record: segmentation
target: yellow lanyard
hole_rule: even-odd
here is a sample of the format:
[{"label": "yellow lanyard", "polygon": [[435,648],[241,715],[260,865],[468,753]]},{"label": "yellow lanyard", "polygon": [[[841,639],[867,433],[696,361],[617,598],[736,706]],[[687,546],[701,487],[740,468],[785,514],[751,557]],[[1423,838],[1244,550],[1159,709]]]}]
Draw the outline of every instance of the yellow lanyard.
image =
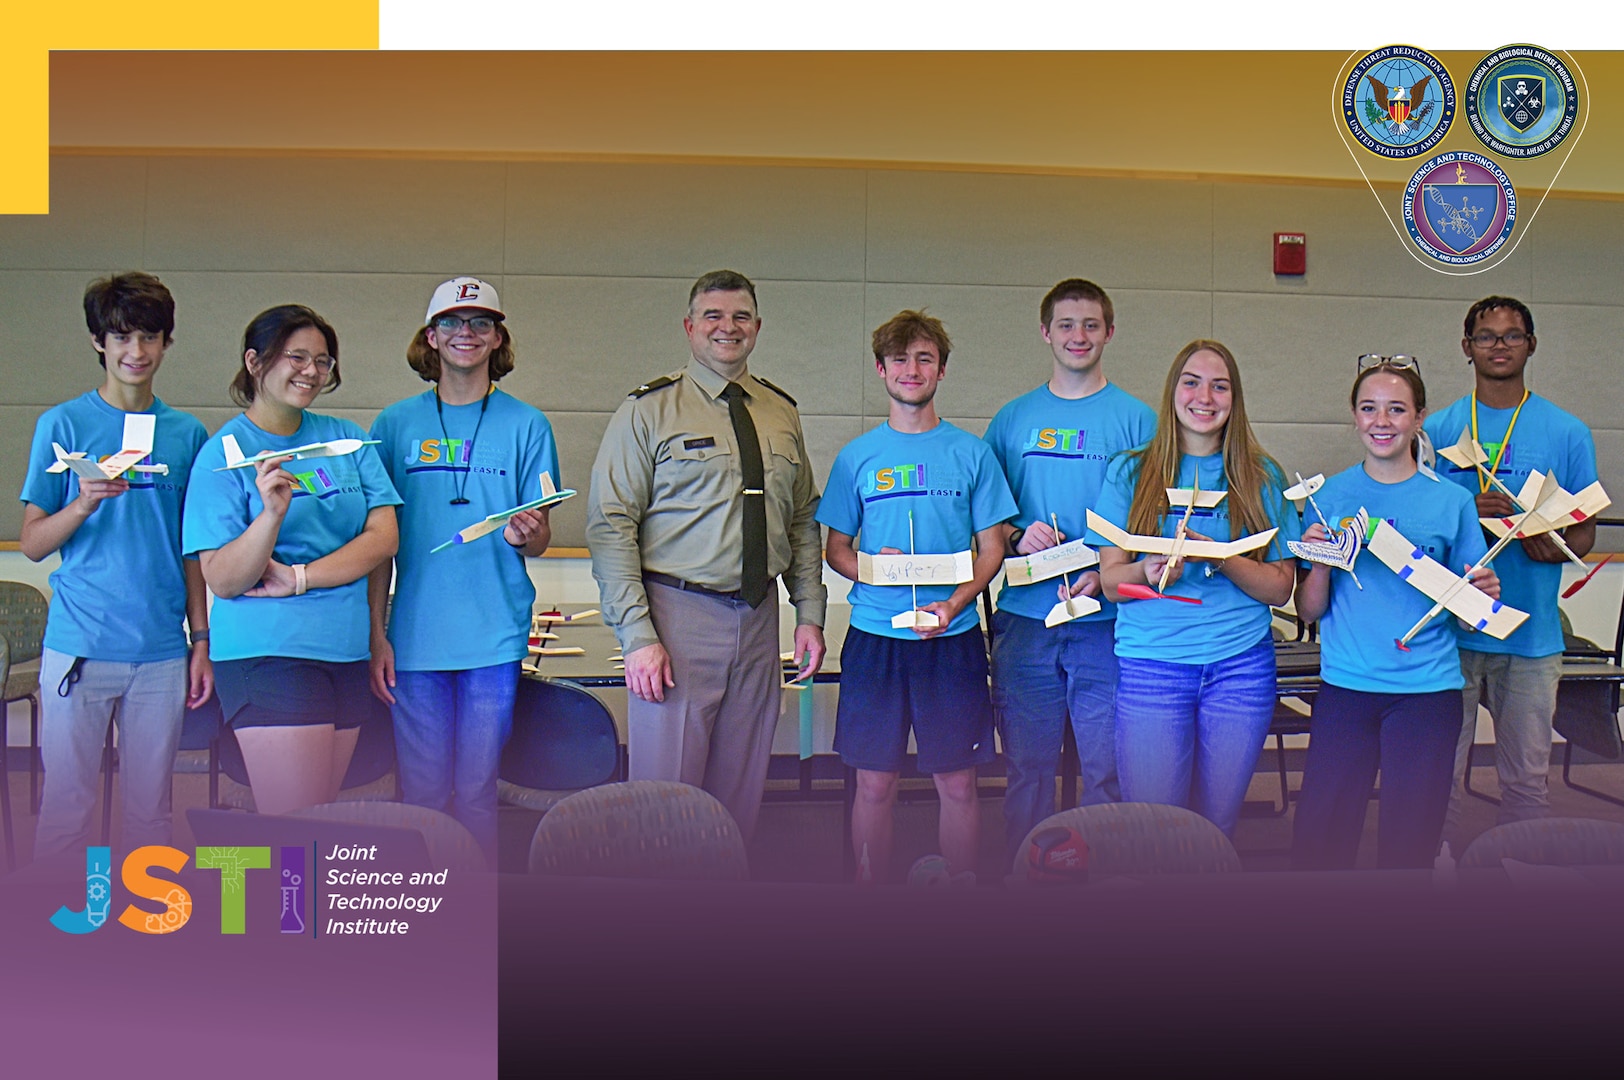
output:
[{"label": "yellow lanyard", "polygon": [[[1490,474],[1497,474],[1506,449],[1509,444],[1522,407],[1529,398],[1530,392],[1525,389],[1524,394],[1515,410],[1489,469]],[[1478,436],[1478,404],[1475,388],[1472,395],[1471,436],[1481,446]],[[1478,477],[1481,493],[1486,493],[1490,487],[1490,482],[1481,472]]]}]

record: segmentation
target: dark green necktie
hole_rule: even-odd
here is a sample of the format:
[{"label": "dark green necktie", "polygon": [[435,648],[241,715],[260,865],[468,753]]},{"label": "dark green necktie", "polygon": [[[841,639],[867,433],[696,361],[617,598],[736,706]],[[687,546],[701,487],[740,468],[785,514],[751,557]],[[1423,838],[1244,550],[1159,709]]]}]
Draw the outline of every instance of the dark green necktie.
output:
[{"label": "dark green necktie", "polygon": [[743,553],[740,595],[751,607],[757,607],[768,594],[771,584],[767,574],[767,541],[764,468],[757,431],[746,405],[743,388],[737,382],[729,382],[722,395],[728,402],[729,412],[739,450],[743,484]]}]

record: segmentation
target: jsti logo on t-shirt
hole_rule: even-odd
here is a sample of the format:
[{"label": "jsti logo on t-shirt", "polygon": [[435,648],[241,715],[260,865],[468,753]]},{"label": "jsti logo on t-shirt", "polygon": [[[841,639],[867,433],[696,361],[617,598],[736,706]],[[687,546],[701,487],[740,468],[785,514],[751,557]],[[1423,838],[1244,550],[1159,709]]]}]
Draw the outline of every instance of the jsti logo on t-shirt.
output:
[{"label": "jsti logo on t-shirt", "polygon": [[864,477],[861,492],[864,502],[906,496],[939,495],[957,497],[962,496],[962,488],[957,479],[934,467],[927,471],[926,462],[901,464],[869,470]]},{"label": "jsti logo on t-shirt", "polygon": [[1023,445],[1022,457],[1047,457],[1074,458],[1083,456],[1088,434],[1084,429],[1048,427],[1033,427]]},{"label": "jsti logo on t-shirt", "polygon": [[473,440],[465,439],[428,437],[408,440],[406,453],[403,458],[407,475],[422,472],[471,472],[507,475],[507,471],[500,459],[500,449],[495,447],[487,449],[476,445]]}]

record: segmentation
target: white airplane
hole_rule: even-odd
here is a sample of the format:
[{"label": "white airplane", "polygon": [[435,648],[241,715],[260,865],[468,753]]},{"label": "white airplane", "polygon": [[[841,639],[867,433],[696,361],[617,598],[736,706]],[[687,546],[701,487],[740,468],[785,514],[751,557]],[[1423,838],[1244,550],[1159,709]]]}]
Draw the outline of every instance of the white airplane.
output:
[{"label": "white airplane", "polygon": [[1300,559],[1343,569],[1350,573],[1356,585],[1362,591],[1354,566],[1363,543],[1363,536],[1368,524],[1368,515],[1356,517],[1356,528],[1339,530],[1331,527],[1312,495],[1326,483],[1323,473],[1306,479],[1296,473],[1298,483],[1284,491],[1284,496],[1298,505],[1299,510],[1304,499],[1311,505],[1327,536],[1327,541],[1287,541],[1287,548]]},{"label": "white airplane", "polygon": [[[1401,650],[1408,651],[1408,641],[1445,608],[1475,629],[1502,640],[1526,620],[1527,614],[1490,597],[1471,584],[1466,577],[1455,574],[1428,556],[1387,521],[1377,518],[1370,524],[1365,541],[1366,548],[1405,581],[1436,602],[1432,609],[1395,643]],[[1476,566],[1485,565],[1505,542],[1503,538]]]},{"label": "white airplane", "polygon": [[126,472],[153,473],[167,475],[169,470],[166,464],[136,464],[151,453],[154,445],[156,415],[136,412],[125,417],[122,440],[124,448],[102,461],[91,461],[83,451],[69,452],[57,443],[52,443],[56,462],[45,469],[49,474],[69,471],[82,480],[113,480]]},{"label": "white airplane", "polygon": [[[1521,532],[1525,536],[1547,532],[1569,561],[1582,569],[1589,569],[1554,530],[1584,520],[1610,505],[1610,501],[1597,482],[1575,496],[1558,488],[1559,495],[1566,498],[1550,507],[1538,506],[1539,512]],[[1463,427],[1461,435],[1454,446],[1438,449],[1438,454],[1462,469],[1475,468],[1484,479],[1510,499],[1519,514],[1533,508],[1520,496],[1511,492],[1493,471],[1487,468],[1489,457],[1471,433],[1470,427]],[[1543,483],[1541,475],[1537,472],[1529,474],[1522,493],[1533,498]],[[1502,534],[1510,519],[1479,519],[1498,536]],[[1588,510],[1581,517],[1561,521],[1562,515],[1578,509]],[[1574,499],[1574,506],[1568,508],[1565,499]]]},{"label": "white airplane", "polygon": [[[1576,493],[1567,492],[1551,477],[1535,471],[1530,473],[1521,491],[1512,501],[1524,510],[1519,524],[1515,518],[1480,518],[1481,524],[1499,537],[1514,529],[1518,539],[1547,533],[1560,542],[1555,530],[1588,520],[1610,505],[1610,498],[1598,481]],[[1586,565],[1569,550],[1568,555],[1580,566]]]},{"label": "white airplane", "polygon": [[[1047,628],[1099,611],[1101,606],[1096,599],[1086,596],[1072,596],[1069,574],[1098,564],[1098,553],[1080,540],[1072,540],[1028,555],[1005,558],[1004,565],[1006,583],[1012,585],[1026,585],[1060,576],[1065,587],[1064,598],[1054,605],[1044,619]],[[1056,515],[1050,514],[1050,523],[1056,537],[1061,537]]]},{"label": "white airplane", "polygon": [[245,457],[233,435],[227,433],[222,440],[222,447],[227,464],[213,471],[223,471],[254,466],[262,462],[277,458],[305,458],[345,456],[356,452],[364,446],[378,445],[379,440],[365,440],[346,438],[315,443],[282,450],[268,450],[250,457]]},{"label": "white airplane", "polygon": [[1156,592],[1163,592],[1171,567],[1180,559],[1190,556],[1220,559],[1246,553],[1266,546],[1279,530],[1274,528],[1232,541],[1190,540],[1185,535],[1189,516],[1196,503],[1192,501],[1173,538],[1142,536],[1127,533],[1091,510],[1087,511],[1088,528],[1104,536],[1111,545],[1123,550],[1169,556],[1167,567]]},{"label": "white airplane", "polygon": [[504,527],[517,514],[531,510],[546,508],[575,496],[577,492],[573,489],[556,489],[548,472],[544,471],[539,476],[542,497],[498,513],[490,515],[481,521],[464,528],[454,535],[452,539],[432,549],[430,553],[435,553],[458,544],[468,543]]},{"label": "white airplane", "polygon": [[876,554],[858,553],[858,582],[878,586],[909,586],[912,590],[912,609],[898,614],[890,621],[894,629],[926,629],[940,626],[940,621],[935,613],[918,609],[917,590],[919,585],[958,585],[973,579],[973,553],[967,550],[955,553],[922,555],[915,553],[913,514],[909,512],[909,554]]}]

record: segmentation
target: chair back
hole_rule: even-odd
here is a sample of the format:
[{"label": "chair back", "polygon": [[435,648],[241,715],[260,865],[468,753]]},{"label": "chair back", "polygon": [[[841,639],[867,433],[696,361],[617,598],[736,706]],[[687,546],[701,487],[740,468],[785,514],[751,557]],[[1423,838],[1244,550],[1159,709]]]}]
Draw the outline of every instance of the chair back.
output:
[{"label": "chair back", "polygon": [[1025,879],[1033,837],[1044,830],[1057,827],[1075,830],[1089,846],[1088,867],[1090,876],[1239,872],[1242,868],[1238,855],[1222,831],[1202,816],[1185,808],[1151,803],[1108,803],[1075,808],[1050,816],[1031,830],[1016,855],[1012,870],[1017,877]]},{"label": "chair back", "polygon": [[287,816],[367,826],[413,829],[423,836],[435,869],[446,868],[455,871],[482,872],[487,869],[486,859],[477,842],[468,829],[450,815],[429,808],[394,802],[370,801],[366,802],[337,802],[308,807],[294,812]]},{"label": "chair back", "polygon": [[549,791],[580,790],[613,781],[619,768],[618,736],[612,714],[604,703],[583,687],[564,680],[525,677],[520,680],[514,708],[512,732],[500,760],[499,777],[512,785]]},{"label": "chair back", "polygon": [[748,876],[747,856],[740,830],[722,803],[701,789],[675,782],[642,780],[596,786],[563,799],[543,817],[533,838],[529,858],[530,872],[561,876],[685,880],[745,880]]},{"label": "chair back", "polygon": [[0,636],[4,636],[9,644],[12,664],[19,665],[41,658],[48,608],[48,601],[40,590],[29,584],[13,581],[0,581]]},{"label": "chair back", "polygon": [[1498,867],[1502,859],[1508,858],[1531,864],[1561,866],[1624,864],[1624,824],[1602,820],[1554,817],[1527,820],[1499,825],[1482,834],[1470,843],[1458,862],[1460,868]]}]

